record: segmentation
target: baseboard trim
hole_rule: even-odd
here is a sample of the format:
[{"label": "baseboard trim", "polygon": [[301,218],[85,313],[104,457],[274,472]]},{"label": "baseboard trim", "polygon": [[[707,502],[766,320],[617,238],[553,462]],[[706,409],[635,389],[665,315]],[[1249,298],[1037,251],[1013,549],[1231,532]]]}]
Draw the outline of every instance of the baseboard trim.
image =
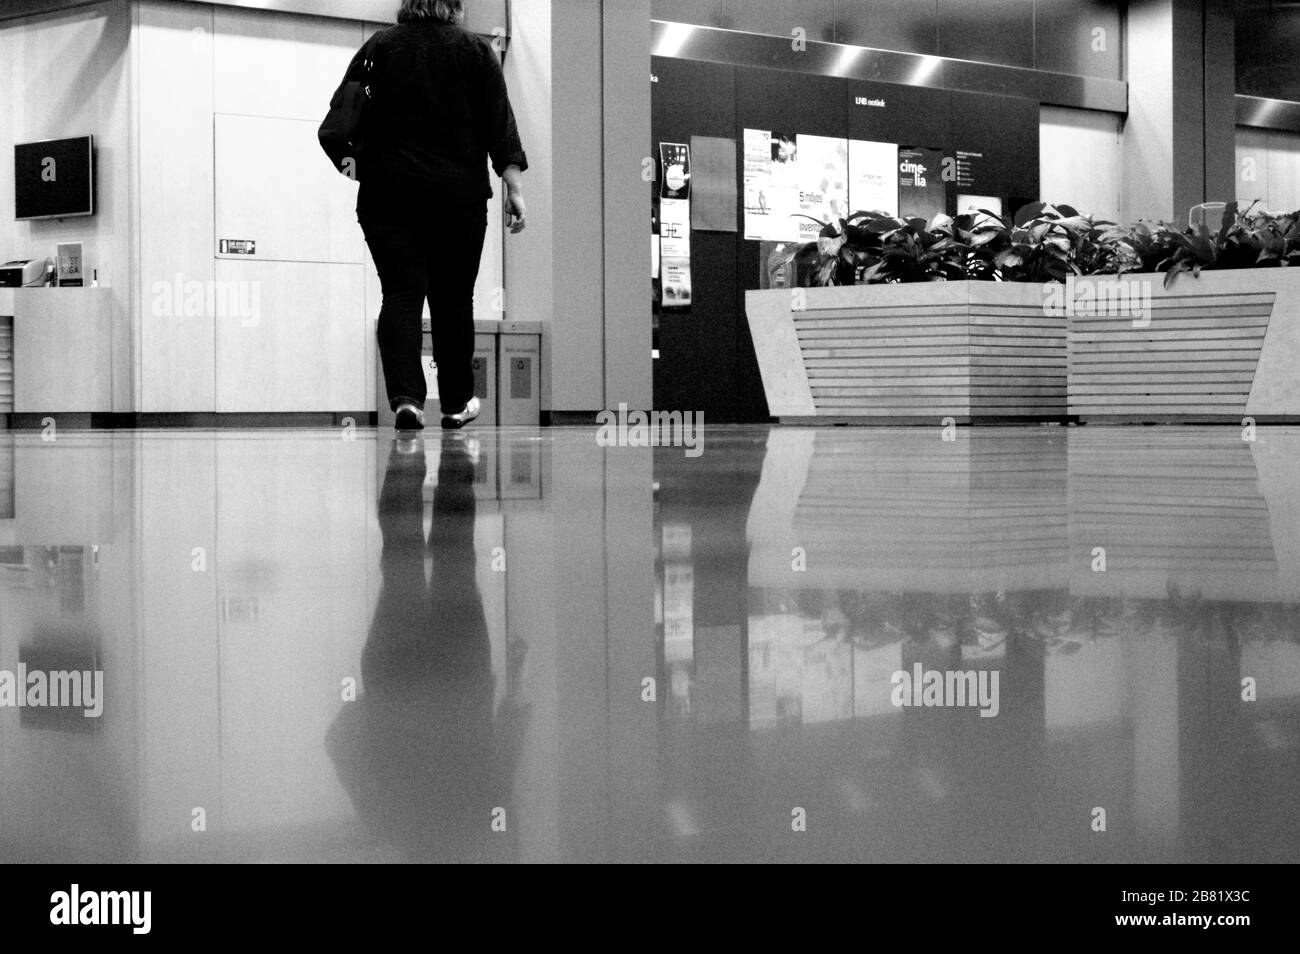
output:
[{"label": "baseboard trim", "polygon": [[594,427],[598,425],[597,417],[603,411],[542,411],[540,417],[541,427]]},{"label": "baseboard trim", "polygon": [[372,411],[352,412],[288,412],[276,413],[242,412],[229,413],[205,412],[92,413],[80,412],[16,413],[7,414],[9,428],[15,430],[42,430],[51,419],[57,427],[66,429],[246,429],[307,428],[331,428],[344,426],[349,419],[355,426],[372,427],[377,425],[377,413]]}]

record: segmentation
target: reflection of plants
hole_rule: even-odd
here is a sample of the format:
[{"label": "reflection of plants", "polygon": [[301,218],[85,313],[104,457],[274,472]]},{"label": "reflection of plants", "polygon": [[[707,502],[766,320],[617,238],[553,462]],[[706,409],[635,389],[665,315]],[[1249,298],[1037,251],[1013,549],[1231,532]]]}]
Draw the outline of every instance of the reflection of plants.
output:
[{"label": "reflection of plants", "polygon": [[901,642],[908,653],[947,652],[956,649],[962,637],[968,612],[966,597],[960,594],[898,593],[871,594],[841,590],[837,595],[841,609],[847,621],[846,628],[849,640],[859,649],[866,650]]},{"label": "reflection of plants", "polygon": [[1126,608],[1126,601],[1118,598],[1095,597],[1072,599],[1070,608],[1071,632],[1077,636],[1089,640],[1112,637],[1120,634],[1123,628],[1122,623],[1125,618],[1131,615]]},{"label": "reflection of plants", "polygon": [[806,618],[821,618],[826,638],[845,639],[862,651],[902,642],[906,653],[916,655],[973,649],[988,655],[1003,647],[1038,643],[1051,655],[1072,655],[1093,641],[1121,636],[1142,637],[1170,634],[1186,639],[1227,641],[1229,646],[1281,640],[1300,642],[1300,605],[1205,600],[1171,585],[1165,598],[1072,597],[1066,589],[1036,590],[974,594],[898,593],[870,593],[854,590],[784,590],[777,601],[769,590],[753,591],[751,613],[791,612]]},{"label": "reflection of plants", "polygon": [[1206,600],[1199,594],[1185,594],[1171,582],[1166,600],[1158,601],[1158,608],[1167,619],[1171,630],[1181,638],[1190,638],[1202,643],[1223,643],[1234,657],[1238,656],[1242,645],[1263,643],[1286,642],[1300,643],[1300,604],[1267,604],[1243,601]]},{"label": "reflection of plants", "polygon": [[1067,593],[1063,590],[1033,590],[1031,591],[987,593],[971,596],[971,645],[987,651],[1001,642],[1018,644],[1026,640],[1041,642],[1048,650],[1065,654],[1076,652],[1082,645],[1070,637],[1070,617]]}]

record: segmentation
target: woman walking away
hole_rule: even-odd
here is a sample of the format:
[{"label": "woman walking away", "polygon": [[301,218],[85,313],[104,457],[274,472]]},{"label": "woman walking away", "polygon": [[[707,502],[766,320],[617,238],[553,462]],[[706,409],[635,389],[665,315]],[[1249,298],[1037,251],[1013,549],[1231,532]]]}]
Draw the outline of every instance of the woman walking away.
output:
[{"label": "woman walking away", "polygon": [[363,118],[364,147],[359,168],[358,218],[381,280],[383,299],[378,324],[378,342],[390,405],[397,413],[398,430],[423,429],[427,389],[421,361],[423,302],[428,299],[443,428],[458,430],[475,419],[481,411],[473,381],[473,297],[487,225],[486,201],[492,195],[487,162],[505,182],[507,223],[513,235],[524,230],[526,211],[520,180],[528,166],[507,92],[501,61],[490,42],[463,29],[464,0],[402,0],[397,24],[372,37],[354,59],[343,82],[365,81],[370,95]]}]

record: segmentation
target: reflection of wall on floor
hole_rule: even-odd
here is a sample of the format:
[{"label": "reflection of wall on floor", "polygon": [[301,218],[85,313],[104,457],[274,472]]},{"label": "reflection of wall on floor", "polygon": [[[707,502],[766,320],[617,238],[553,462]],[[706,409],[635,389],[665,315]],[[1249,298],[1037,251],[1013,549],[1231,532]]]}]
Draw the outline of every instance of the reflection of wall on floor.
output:
[{"label": "reflection of wall on floor", "polygon": [[[15,471],[16,459],[13,436],[0,430],[0,521],[12,521],[15,515]],[[12,536],[12,524],[0,524],[0,544],[7,543]]]},{"label": "reflection of wall on floor", "polygon": [[[960,668],[974,668],[979,653],[996,646],[999,669],[1020,666],[1021,682],[1003,681],[1003,708],[1022,715],[1014,797],[1036,806],[1019,837],[1026,851],[1105,852],[1086,825],[1092,807],[1105,807],[1125,857],[1192,857],[1205,846],[1197,832],[1239,819],[1242,857],[1271,857],[1277,849],[1263,805],[1285,795],[1280,780],[1300,741],[1292,713],[1300,694],[1299,496],[1293,491],[1297,443],[1278,429],[1260,428],[1256,443],[1243,442],[1240,428],[1023,431],[999,444],[996,432],[962,434],[954,447],[929,431],[868,433],[778,429],[770,432],[762,476],[748,519],[747,729],[774,748],[768,790],[796,785],[790,765],[825,761],[840,778],[840,798],[868,817],[893,794],[881,784],[882,759],[904,758],[917,791],[961,802],[957,720],[909,757],[901,749],[923,744],[899,729],[912,714],[889,704],[889,677],[917,654],[961,645]],[[681,817],[712,819],[707,790],[678,804]],[[978,571],[997,567],[1005,551],[1000,590],[983,590]],[[1241,703],[1241,679],[1258,678],[1260,704]],[[1043,572],[1033,557],[1055,569],[1056,589],[1032,589]],[[1107,545],[1108,571],[1093,574],[1091,547]],[[807,571],[791,572],[795,547],[806,552]],[[977,736],[967,743],[993,754],[998,742]],[[1249,790],[1242,778],[1267,777],[1267,790]],[[1045,516],[1044,533],[1017,536]],[[968,805],[978,804],[979,786],[963,790]],[[890,840],[882,837],[874,849],[889,858]]]}]

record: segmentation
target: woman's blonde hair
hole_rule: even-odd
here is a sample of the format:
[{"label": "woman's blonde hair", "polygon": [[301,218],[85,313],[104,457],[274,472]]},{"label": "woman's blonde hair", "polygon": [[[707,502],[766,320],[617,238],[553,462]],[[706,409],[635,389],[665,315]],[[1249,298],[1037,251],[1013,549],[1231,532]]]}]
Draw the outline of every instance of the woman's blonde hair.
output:
[{"label": "woman's blonde hair", "polygon": [[433,20],[448,24],[461,24],[465,19],[464,0],[402,0],[397,16],[397,22],[402,24],[426,20]]}]

